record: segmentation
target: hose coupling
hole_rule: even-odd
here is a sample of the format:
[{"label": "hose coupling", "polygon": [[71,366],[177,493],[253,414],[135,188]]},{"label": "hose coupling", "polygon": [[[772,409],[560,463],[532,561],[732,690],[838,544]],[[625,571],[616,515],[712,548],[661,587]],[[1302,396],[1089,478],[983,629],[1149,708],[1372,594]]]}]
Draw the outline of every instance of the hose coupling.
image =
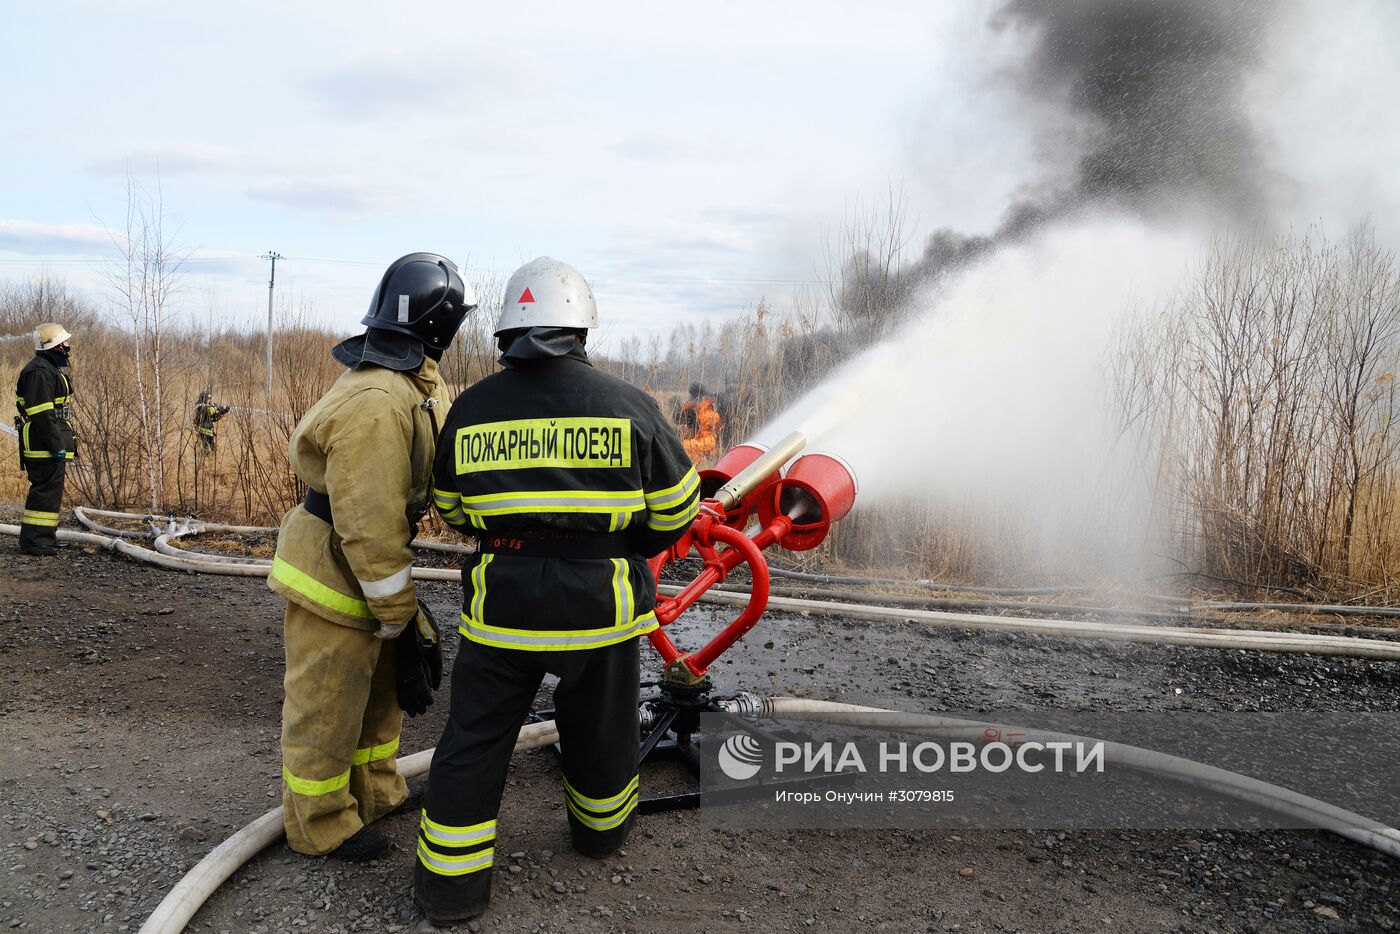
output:
[{"label": "hose coupling", "polygon": [[739,692],[732,697],[717,701],[718,707],[725,712],[744,719],[755,720],[772,715],[771,702],[767,699],[748,692]]}]

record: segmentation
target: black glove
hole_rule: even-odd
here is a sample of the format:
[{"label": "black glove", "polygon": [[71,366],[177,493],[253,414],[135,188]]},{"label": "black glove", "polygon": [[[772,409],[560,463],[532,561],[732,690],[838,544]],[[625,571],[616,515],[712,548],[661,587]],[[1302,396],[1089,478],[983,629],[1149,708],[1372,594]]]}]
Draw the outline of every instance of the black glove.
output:
[{"label": "black glove", "polygon": [[441,684],[443,660],[439,627],[429,608],[420,599],[416,616],[396,639],[396,692],[399,705],[411,718],[424,713],[433,702],[433,693]]}]

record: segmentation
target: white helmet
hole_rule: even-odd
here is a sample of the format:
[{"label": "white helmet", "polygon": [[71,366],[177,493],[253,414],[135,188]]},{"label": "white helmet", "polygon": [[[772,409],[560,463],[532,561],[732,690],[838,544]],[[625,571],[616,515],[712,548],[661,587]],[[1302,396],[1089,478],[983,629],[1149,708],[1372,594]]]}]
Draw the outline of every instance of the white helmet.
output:
[{"label": "white helmet", "polygon": [[588,329],[597,327],[598,321],[596,303],[590,286],[581,274],[571,266],[549,257],[538,257],[518,269],[511,277],[506,285],[502,309],[495,331],[497,335],[510,330],[540,326]]},{"label": "white helmet", "polygon": [[61,345],[71,339],[72,335],[61,325],[54,323],[45,323],[38,326],[34,333],[34,344],[35,350],[49,350]]}]

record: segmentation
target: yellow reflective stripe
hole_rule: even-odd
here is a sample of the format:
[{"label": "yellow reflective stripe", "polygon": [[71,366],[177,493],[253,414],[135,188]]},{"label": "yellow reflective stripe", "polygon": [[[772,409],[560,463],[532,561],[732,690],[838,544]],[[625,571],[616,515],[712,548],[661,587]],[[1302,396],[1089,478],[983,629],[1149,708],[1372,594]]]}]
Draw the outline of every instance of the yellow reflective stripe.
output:
[{"label": "yellow reflective stripe", "polygon": [[446,876],[459,876],[490,867],[494,860],[494,847],[463,856],[448,856],[432,852],[420,838],[418,845],[418,859],[430,871],[436,874]]},{"label": "yellow reflective stripe", "polygon": [[647,507],[653,511],[666,511],[665,507],[680,503],[686,499],[699,488],[699,480],[698,475],[692,466],[677,484],[654,492],[648,491],[645,495]]},{"label": "yellow reflective stripe", "polygon": [[298,777],[292,774],[284,763],[283,770],[283,778],[290,790],[296,794],[309,797],[323,796],[346,786],[349,781],[350,773],[349,769],[340,774],[329,779],[321,780],[311,780]]},{"label": "yellow reflective stripe", "polygon": [[486,593],[486,568],[494,559],[494,553],[485,553],[472,571],[471,578],[473,586],[473,596],[470,605],[471,617],[476,620],[484,620],[484,601]]},{"label": "yellow reflective stripe", "polygon": [[663,516],[653,513],[648,515],[647,526],[657,531],[671,531],[683,527],[693,521],[699,511],[699,503],[698,498],[680,513],[669,516]]},{"label": "yellow reflective stripe", "polygon": [[44,527],[55,527],[60,523],[56,515],[51,517],[23,512],[21,519],[21,524],[25,524]]},{"label": "yellow reflective stripe", "polygon": [[472,825],[454,826],[440,824],[428,818],[424,809],[420,821],[420,832],[424,838],[435,844],[450,847],[462,847],[487,842],[496,838],[496,823],[495,819]]},{"label": "yellow reflective stripe", "polygon": [[465,613],[461,614],[462,624],[458,628],[459,633],[472,641],[499,648],[532,651],[572,650],[604,647],[652,632],[659,627],[654,613],[649,611],[625,626],[590,630],[522,630],[488,626],[471,618]]},{"label": "yellow reflective stripe", "polygon": [[599,813],[605,813],[611,811],[624,803],[627,798],[638,789],[639,777],[635,775],[627,784],[622,791],[608,798],[596,799],[583,795],[573,788],[566,777],[564,783],[566,791],[570,798],[586,809]]},{"label": "yellow reflective stripe", "polygon": [[627,576],[627,565],[623,559],[610,559],[613,565],[613,574],[611,580],[611,586],[615,611],[613,628],[624,626],[630,619],[630,614],[624,614],[624,601],[622,593],[622,582]]},{"label": "yellow reflective stripe", "polygon": [[400,741],[398,736],[386,743],[356,750],[352,762],[353,766],[358,766],[388,758],[395,755],[399,747]]},{"label": "yellow reflective stripe", "polygon": [[27,415],[33,415],[54,409],[55,403],[51,401],[32,406],[26,407],[25,411]]},{"label": "yellow reflective stripe", "polygon": [[616,511],[636,512],[645,509],[643,492],[639,489],[624,491],[573,490],[521,491],[462,497],[462,507],[469,514],[484,516],[511,514],[548,512],[557,513],[604,513]]},{"label": "yellow reflective stripe", "polygon": [[557,417],[542,419],[523,419],[479,424],[458,428],[453,441],[456,474],[460,475],[491,470],[511,470],[533,468],[627,468],[631,466],[631,421],[626,418],[580,417]]},{"label": "yellow reflective stripe", "polygon": [[455,491],[443,491],[433,487],[432,492],[435,505],[440,509],[451,509],[460,502],[461,497],[459,492]]},{"label": "yellow reflective stripe", "polygon": [[571,814],[579,821],[590,829],[597,831],[611,830],[621,826],[636,809],[638,804],[638,797],[635,791],[624,807],[615,814],[604,818],[595,817],[585,812],[575,804],[571,798],[566,798],[566,803]]},{"label": "yellow reflective stripe", "polygon": [[479,515],[473,514],[468,514],[467,518],[468,518],[472,526],[481,529],[485,529],[485,522]]},{"label": "yellow reflective stripe", "polygon": [[271,571],[272,577],[303,596],[320,605],[349,616],[367,619],[374,619],[374,615],[365,601],[343,594],[324,584],[285,561],[280,555],[275,555]]}]

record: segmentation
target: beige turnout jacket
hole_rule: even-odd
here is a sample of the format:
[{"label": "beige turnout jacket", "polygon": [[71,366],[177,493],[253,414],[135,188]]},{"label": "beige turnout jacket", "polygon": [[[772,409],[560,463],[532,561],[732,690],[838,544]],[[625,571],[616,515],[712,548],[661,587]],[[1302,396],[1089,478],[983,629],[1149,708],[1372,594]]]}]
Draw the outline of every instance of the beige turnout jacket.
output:
[{"label": "beige turnout jacket", "polygon": [[436,438],[445,409],[444,387],[435,361],[425,358],[417,372],[398,372],[375,366],[346,371],[301,420],[290,438],[289,457],[292,470],[310,488],[328,494],[335,524],[329,525],[298,504],[282,520],[269,587],[286,598],[331,621],[363,630],[376,630],[380,621],[393,625],[411,619],[416,611],[416,595],[411,576],[411,527],[428,502]]}]

